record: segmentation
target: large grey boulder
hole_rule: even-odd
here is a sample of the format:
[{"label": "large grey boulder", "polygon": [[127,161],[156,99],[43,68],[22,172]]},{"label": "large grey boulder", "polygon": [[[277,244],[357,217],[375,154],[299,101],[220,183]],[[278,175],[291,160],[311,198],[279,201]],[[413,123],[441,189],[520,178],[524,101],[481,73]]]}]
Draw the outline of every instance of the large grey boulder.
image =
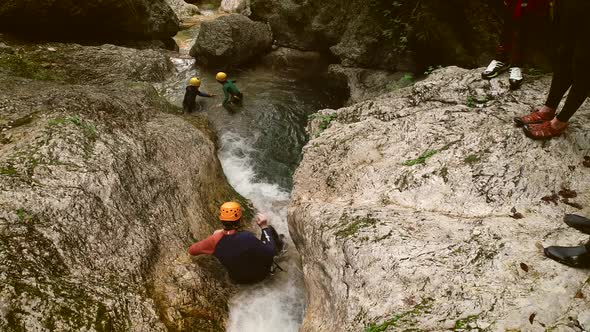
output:
[{"label": "large grey boulder", "polygon": [[212,21],[206,21],[201,24],[200,32],[195,44],[190,51],[190,55],[196,58],[197,62],[209,67],[235,65],[243,64],[251,60],[255,57],[265,53],[270,50],[272,43],[272,33],[269,26],[260,22],[255,22],[242,15],[236,14],[230,14],[218,18]]},{"label": "large grey boulder", "polygon": [[10,31],[22,34],[31,34],[35,36],[49,37],[112,40],[135,39],[164,39],[174,36],[178,30],[179,23],[175,14],[165,0],[101,0],[79,1],[57,0],[5,0],[0,6],[0,31]]},{"label": "large grey boulder", "polygon": [[198,15],[200,12],[199,8],[195,5],[187,3],[183,0],[165,0],[172,9],[180,20],[186,19],[195,15]]},{"label": "large grey boulder", "polygon": [[[140,51],[110,46],[84,48],[76,45],[48,44],[38,46],[38,51],[21,53],[17,46],[13,55],[0,54],[0,62],[14,64],[0,68],[0,245],[0,331],[222,331],[228,312],[227,300],[235,292],[219,263],[211,257],[190,258],[186,250],[192,242],[210,235],[217,226],[216,209],[223,200],[240,199],[227,183],[216,155],[215,140],[206,118],[178,116],[176,108],[161,98],[151,84],[143,82],[157,80],[152,71],[165,76],[170,60],[154,51]],[[111,64],[112,76],[106,67]]]},{"label": "large grey boulder", "polygon": [[222,0],[219,9],[220,11],[228,13],[236,13],[248,16],[251,14],[250,4],[250,0]]},{"label": "large grey boulder", "polygon": [[[489,58],[480,59],[481,54],[495,49],[503,15],[502,10],[502,2],[491,2],[483,0],[464,1],[454,0],[444,2],[409,0],[405,1],[327,0],[251,0],[252,19],[269,23],[279,45],[285,47],[326,52],[330,51],[339,58],[342,64],[352,67],[407,71],[414,65],[421,66],[431,64],[456,64],[471,65],[482,61],[487,62]],[[408,66],[408,57],[415,63]]]},{"label": "large grey boulder", "polygon": [[534,106],[544,103],[551,77],[529,78],[520,91],[510,91],[506,77],[490,81],[481,81],[480,69],[472,71],[450,67],[439,70],[414,86],[338,110],[325,110],[316,115],[310,126],[312,139],[304,149],[304,156],[294,178],[294,191],[289,213],[290,230],[302,258],[308,302],[306,314],[301,331],[370,331],[391,331],[414,330],[437,331],[447,330],[532,331],[542,330],[581,331],[587,325],[590,294],[587,270],[576,270],[545,258],[540,247],[552,245],[575,245],[588,240],[588,236],[566,226],[561,220],[566,212],[590,215],[590,174],[588,148],[590,141],[590,106],[587,102],[573,119],[566,136],[546,142],[533,141],[525,137],[521,129],[513,126],[512,117],[526,113]]}]

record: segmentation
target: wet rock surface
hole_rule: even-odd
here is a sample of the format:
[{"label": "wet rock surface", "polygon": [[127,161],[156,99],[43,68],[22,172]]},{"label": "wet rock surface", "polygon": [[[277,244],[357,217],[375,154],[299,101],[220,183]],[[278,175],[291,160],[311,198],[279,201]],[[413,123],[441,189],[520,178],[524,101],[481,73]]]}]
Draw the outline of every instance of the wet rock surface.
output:
[{"label": "wet rock surface", "polygon": [[219,10],[223,12],[230,13],[236,13],[248,16],[251,14],[250,5],[250,0],[222,0],[220,6]]},{"label": "wet rock surface", "polygon": [[[590,214],[590,171],[583,164],[587,157],[590,140],[590,107],[587,102],[573,119],[570,128],[564,137],[545,142],[532,141],[512,125],[512,117],[527,113],[532,107],[544,103],[551,77],[529,77],[521,90],[510,92],[506,76],[490,81],[480,80],[480,72],[448,67],[434,72],[430,77],[412,86],[338,110],[324,110],[316,115],[310,126],[311,140],[304,149],[303,159],[295,174],[293,198],[289,211],[290,230],[302,257],[309,304],[301,331],[317,331],[408,330],[486,329],[494,331],[515,330],[525,331],[551,329],[581,332],[587,324],[590,291],[587,271],[573,269],[543,257],[541,247],[551,245],[578,245],[589,237],[566,226],[562,219],[565,213]],[[542,198],[555,195],[551,202]]]},{"label": "wet rock surface", "polygon": [[270,50],[272,43],[272,34],[269,26],[260,22],[255,22],[240,14],[230,14],[218,18],[212,21],[206,21],[201,24],[199,35],[195,44],[190,51],[190,55],[196,58],[197,62],[209,67],[219,67],[243,64],[251,60],[255,57],[265,53]]},{"label": "wet rock surface", "polygon": [[[140,51],[108,46],[97,48],[60,44],[43,44],[35,51],[21,53],[21,46],[9,46],[25,59],[13,67],[28,70],[16,71],[2,64],[0,76],[0,223],[0,331],[223,331],[227,313],[227,300],[234,291],[219,263],[211,257],[190,258],[186,250],[193,241],[207,236],[215,229],[217,205],[228,199],[241,199],[227,184],[216,155],[215,140],[206,118],[197,116],[185,117],[178,114],[178,109],[161,98],[151,84],[139,81],[156,81],[172,70],[166,57],[154,51]],[[55,68],[44,63],[62,64]]]},{"label": "wet rock surface", "polygon": [[0,30],[17,32],[23,34],[30,34],[36,37],[82,38],[107,40],[112,39],[160,39],[172,37],[178,30],[178,19],[172,10],[164,0],[130,0],[122,1],[112,0],[100,1],[96,0],[75,2],[63,0],[54,1],[50,0],[5,0],[0,7]]}]

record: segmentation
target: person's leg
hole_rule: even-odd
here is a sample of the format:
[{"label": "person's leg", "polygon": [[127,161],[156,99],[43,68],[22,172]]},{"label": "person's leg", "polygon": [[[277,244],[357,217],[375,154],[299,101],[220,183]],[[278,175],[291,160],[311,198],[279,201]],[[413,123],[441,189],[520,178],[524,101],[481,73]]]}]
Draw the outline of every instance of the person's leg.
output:
[{"label": "person's leg", "polygon": [[[588,96],[590,92],[590,41],[586,40],[586,32],[578,31],[572,59],[572,77],[573,75],[572,85],[564,106],[556,118],[557,121],[563,123],[567,123],[574,114],[584,102]],[[583,23],[580,28],[586,26]]]},{"label": "person's leg", "polygon": [[[590,46],[587,40],[587,33],[590,29],[590,4],[584,0],[572,0],[567,5],[566,11],[563,14],[567,20],[566,31],[571,42],[571,50],[567,53],[571,52],[569,76],[571,80],[571,88],[564,106],[558,116],[549,122],[538,125],[533,125],[525,132],[529,137],[537,139],[544,139],[558,136],[562,134],[568,126],[567,122],[579,108],[586,99],[590,91]],[[552,100],[548,100],[548,104],[553,102],[555,106],[560,101]],[[556,95],[562,91],[556,91]]]},{"label": "person's leg", "polygon": [[505,17],[500,38],[500,44],[496,49],[495,57],[488,66],[482,73],[482,78],[486,79],[490,79],[497,76],[502,72],[508,69],[509,65],[510,57],[512,51],[514,22],[514,4],[519,1],[513,0],[508,2],[505,8]]}]

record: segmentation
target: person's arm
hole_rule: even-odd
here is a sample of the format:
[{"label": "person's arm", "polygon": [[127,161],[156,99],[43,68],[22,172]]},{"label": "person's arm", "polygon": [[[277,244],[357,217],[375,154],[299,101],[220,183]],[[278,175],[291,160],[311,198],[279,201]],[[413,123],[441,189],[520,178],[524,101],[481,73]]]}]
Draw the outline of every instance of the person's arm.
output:
[{"label": "person's arm", "polygon": [[197,92],[197,93],[199,96],[204,97],[212,97],[216,96],[214,94],[210,94],[203,92],[202,93],[199,89]]},{"label": "person's arm", "polygon": [[262,233],[262,241],[263,245],[271,251],[273,256],[276,252],[276,244],[274,239],[271,233],[270,229],[268,229],[268,224],[267,217],[263,214],[260,213],[256,215],[256,219],[255,220],[261,229]]},{"label": "person's arm", "polygon": [[214,234],[201,241],[195,243],[189,247],[189,254],[193,256],[204,254],[208,254],[210,255],[214,253],[216,246],[219,241],[223,236],[223,232],[216,231]]}]

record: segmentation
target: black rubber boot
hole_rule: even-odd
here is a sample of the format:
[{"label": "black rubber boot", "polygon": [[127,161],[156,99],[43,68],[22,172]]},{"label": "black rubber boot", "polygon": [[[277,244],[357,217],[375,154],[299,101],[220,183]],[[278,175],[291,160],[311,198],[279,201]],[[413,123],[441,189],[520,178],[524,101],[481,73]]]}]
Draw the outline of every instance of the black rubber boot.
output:
[{"label": "black rubber boot", "polygon": [[586,234],[590,234],[590,219],[578,215],[572,214],[568,214],[564,216],[564,221],[567,225],[576,229]]},{"label": "black rubber boot", "polygon": [[558,262],[565,265],[576,268],[590,268],[590,252],[588,248],[590,245],[590,241],[584,245],[572,247],[551,246],[543,249],[545,256]]}]

